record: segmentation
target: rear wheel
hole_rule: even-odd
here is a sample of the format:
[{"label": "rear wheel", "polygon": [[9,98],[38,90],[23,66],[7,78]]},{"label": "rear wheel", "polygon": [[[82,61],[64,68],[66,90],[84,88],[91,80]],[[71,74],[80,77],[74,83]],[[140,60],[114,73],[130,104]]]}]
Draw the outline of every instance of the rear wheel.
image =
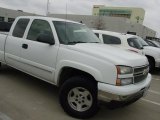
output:
[{"label": "rear wheel", "polygon": [[71,116],[78,118],[83,119],[91,117],[96,113],[98,109],[97,104],[97,87],[96,83],[91,80],[90,79],[85,77],[77,76],[78,77],[73,77],[69,79],[62,85],[59,96],[60,102],[61,105],[65,112],[69,114]]}]

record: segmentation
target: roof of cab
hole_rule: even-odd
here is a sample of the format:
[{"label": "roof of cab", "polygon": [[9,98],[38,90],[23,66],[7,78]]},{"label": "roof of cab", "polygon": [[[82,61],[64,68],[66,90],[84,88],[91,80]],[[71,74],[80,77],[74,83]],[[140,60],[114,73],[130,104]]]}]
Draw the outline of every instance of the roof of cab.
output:
[{"label": "roof of cab", "polygon": [[93,32],[98,33],[110,35],[115,36],[120,36],[118,37],[125,35],[127,38],[136,37],[138,36],[134,35],[123,33],[114,32],[110,31],[102,30],[93,30]]},{"label": "roof of cab", "polygon": [[22,18],[35,19],[40,19],[52,21],[61,21],[74,23],[78,24],[82,24],[78,22],[65,19],[56,18],[43,16],[21,16],[16,18],[18,18],[18,19]]}]

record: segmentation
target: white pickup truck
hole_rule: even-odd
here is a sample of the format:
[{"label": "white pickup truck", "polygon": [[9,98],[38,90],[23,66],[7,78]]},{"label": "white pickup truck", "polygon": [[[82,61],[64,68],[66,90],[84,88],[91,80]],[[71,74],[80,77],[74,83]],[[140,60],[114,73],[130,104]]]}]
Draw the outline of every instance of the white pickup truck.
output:
[{"label": "white pickup truck", "polygon": [[151,80],[151,76],[148,72],[148,62],[146,57],[136,54],[125,51],[118,48],[113,47],[109,46],[99,43],[99,39],[95,36],[93,32],[88,29],[85,25],[76,22],[60,19],[51,18],[45,17],[18,17],[13,24],[8,35],[4,34],[0,34],[0,62],[7,65],[43,80],[60,87],[60,91],[59,95],[60,103],[63,108],[65,112],[74,117],[79,118],[88,118],[92,116],[96,113],[98,104],[98,100],[102,100],[108,102],[114,101],[129,102],[141,98],[147,91],[150,85]]}]

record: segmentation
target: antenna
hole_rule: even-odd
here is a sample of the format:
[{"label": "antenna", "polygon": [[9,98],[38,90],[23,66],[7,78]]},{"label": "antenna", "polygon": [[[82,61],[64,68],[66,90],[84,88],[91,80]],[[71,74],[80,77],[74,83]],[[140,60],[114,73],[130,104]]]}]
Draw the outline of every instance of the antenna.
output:
[{"label": "antenna", "polygon": [[66,24],[67,19],[68,9],[68,4],[66,0],[66,15],[65,28],[65,41],[67,38],[67,22]]},{"label": "antenna", "polygon": [[68,28],[67,25],[68,13],[68,5],[70,1],[71,0],[67,0],[66,3],[66,12],[65,10],[66,13],[65,18],[66,16],[65,20],[66,18],[65,23],[65,39],[69,39],[67,40],[69,43],[70,40],[67,35]]},{"label": "antenna", "polygon": [[49,0],[47,0],[47,5],[46,16],[49,14],[49,4],[50,4]]},{"label": "antenna", "polygon": [[67,21],[68,13],[68,1],[66,1],[66,19]]}]

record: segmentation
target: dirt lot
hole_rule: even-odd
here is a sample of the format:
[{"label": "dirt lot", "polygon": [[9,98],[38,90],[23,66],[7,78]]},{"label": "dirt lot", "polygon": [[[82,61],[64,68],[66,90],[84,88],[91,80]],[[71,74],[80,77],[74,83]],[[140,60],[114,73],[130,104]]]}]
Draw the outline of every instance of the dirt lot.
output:
[{"label": "dirt lot", "polygon": [[[64,113],[58,102],[58,89],[54,86],[40,80],[8,67],[4,66],[4,67],[0,69],[0,120],[65,120],[70,120],[74,119]],[[93,116],[92,120],[120,120],[118,119],[125,120],[159,120],[160,118],[160,70],[156,70],[152,77],[153,77],[151,87],[150,87],[148,95],[135,103],[129,106],[121,108],[113,109],[112,110],[103,104],[100,107],[99,113],[94,117]]]}]

